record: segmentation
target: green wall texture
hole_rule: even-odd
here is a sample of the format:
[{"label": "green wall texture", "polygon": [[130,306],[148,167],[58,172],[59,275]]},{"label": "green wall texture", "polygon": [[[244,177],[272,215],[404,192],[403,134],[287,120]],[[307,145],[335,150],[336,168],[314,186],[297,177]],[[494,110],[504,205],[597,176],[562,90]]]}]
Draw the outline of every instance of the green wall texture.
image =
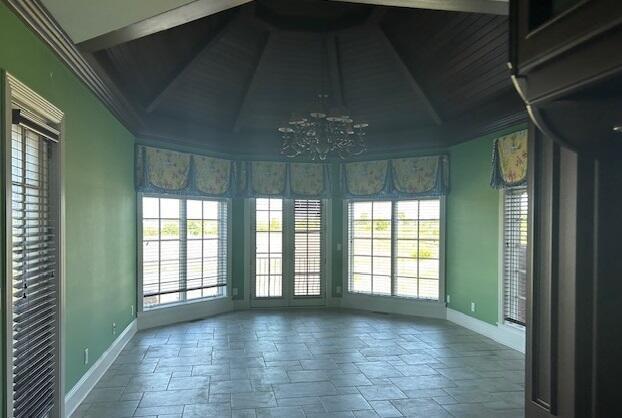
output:
[{"label": "green wall texture", "polygon": [[[498,322],[499,258],[500,192],[490,187],[491,159],[493,142],[495,138],[523,128],[519,126],[488,136],[469,141],[450,148],[450,191],[446,199],[446,294],[450,296],[448,307],[494,325]],[[476,312],[471,312],[471,301],[476,304]]]},{"label": "green wall texture", "polygon": [[245,230],[248,226],[244,223],[244,199],[240,198],[234,198],[231,203],[232,211],[231,218],[232,222],[231,229],[232,235],[231,239],[232,247],[231,261],[232,269],[231,275],[232,279],[231,287],[239,289],[237,296],[231,296],[235,300],[243,300],[245,296],[245,288],[244,279],[245,275],[244,252],[244,236]]},{"label": "green wall texture", "polygon": [[[57,58],[4,4],[0,4],[0,68],[6,70],[65,112],[65,170],[64,174],[66,217],[65,231],[66,253],[65,348],[66,393],[67,393],[133,319],[130,306],[136,303],[135,277],[136,273],[136,205],[133,178],[134,137],[116,120],[102,104]],[[83,349],[89,347],[90,364],[84,365]],[[116,322],[116,336],[112,330],[112,322]],[[1,204],[4,209],[4,192]]]}]

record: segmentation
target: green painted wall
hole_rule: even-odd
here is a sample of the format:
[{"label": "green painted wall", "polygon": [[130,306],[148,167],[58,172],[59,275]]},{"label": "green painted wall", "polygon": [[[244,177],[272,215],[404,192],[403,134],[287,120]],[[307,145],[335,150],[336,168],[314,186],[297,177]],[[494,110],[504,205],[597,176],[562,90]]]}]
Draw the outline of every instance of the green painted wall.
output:
[{"label": "green painted wall", "polygon": [[[56,57],[4,4],[0,4],[0,68],[9,72],[57,106],[65,113],[65,171],[64,175],[66,206],[66,345],[66,392],[70,389],[116,338],[112,331],[112,323],[116,322],[118,336],[133,319],[130,306],[136,303],[135,277],[136,221],[136,207],[133,180],[133,153],[134,138],[109,112],[101,103]],[[83,365],[83,350],[89,348],[90,364]],[[1,198],[4,208],[4,192]]]},{"label": "green painted wall", "polygon": [[[331,253],[332,263],[331,270],[332,288],[330,291],[333,297],[341,297],[344,291],[343,286],[346,281],[343,270],[343,251],[337,249],[339,245],[343,249],[343,201],[336,191],[339,191],[340,177],[339,164],[335,163],[331,167],[331,173],[332,189],[334,193],[334,197],[329,203],[331,206],[331,216],[332,228],[330,237],[332,254]],[[338,291],[337,287],[341,287],[341,291]]]},{"label": "green painted wall", "polygon": [[[450,296],[448,307],[492,324],[496,324],[498,320],[498,310],[499,229],[500,192],[490,187],[491,159],[492,146],[495,138],[525,127],[516,127],[489,136],[473,140],[450,148],[450,191],[446,199],[446,294]],[[471,313],[471,301],[476,304],[476,311]]]},{"label": "green painted wall", "polygon": [[240,198],[234,198],[231,203],[232,209],[231,221],[232,241],[232,283],[231,288],[238,288],[238,295],[231,298],[235,300],[243,300],[245,293],[244,279],[245,275],[244,250],[244,235],[246,226],[244,220],[244,199]]}]

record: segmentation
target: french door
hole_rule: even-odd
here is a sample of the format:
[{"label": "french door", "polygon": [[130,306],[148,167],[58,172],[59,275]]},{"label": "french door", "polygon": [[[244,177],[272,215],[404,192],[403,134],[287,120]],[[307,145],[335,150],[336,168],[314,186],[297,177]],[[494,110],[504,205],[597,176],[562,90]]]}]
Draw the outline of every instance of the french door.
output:
[{"label": "french door", "polygon": [[325,304],[325,249],[325,216],[324,203],[320,200],[309,200],[266,198],[258,198],[251,202],[251,305],[256,307],[321,305]]}]

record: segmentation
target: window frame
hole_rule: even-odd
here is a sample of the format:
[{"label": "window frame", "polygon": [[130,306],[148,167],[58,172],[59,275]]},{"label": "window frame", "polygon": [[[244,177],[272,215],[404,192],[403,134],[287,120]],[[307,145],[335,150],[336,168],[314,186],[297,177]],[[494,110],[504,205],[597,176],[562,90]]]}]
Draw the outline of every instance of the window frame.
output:
[{"label": "window frame", "polygon": [[[200,303],[208,303],[212,301],[227,299],[231,297],[232,269],[232,241],[231,236],[232,232],[231,219],[232,221],[231,204],[231,199],[224,197],[209,197],[189,195],[178,195],[138,192],[136,204],[137,212],[136,221],[136,234],[137,238],[136,242],[137,258],[136,266],[137,272],[137,300],[136,304],[138,313],[148,313],[164,309],[185,306]],[[226,249],[227,247],[227,258],[226,263],[227,269],[225,290],[223,295],[211,297],[203,297],[189,300],[185,299],[168,303],[155,305],[145,309],[144,302],[143,279],[143,209],[142,204],[143,198],[153,198],[176,199],[210,201],[221,201],[226,204],[227,216],[226,222],[227,238]]]},{"label": "window frame", "polygon": [[[248,267],[245,274],[245,297],[248,297],[248,307],[283,307],[306,306],[325,306],[331,296],[332,282],[331,235],[329,231],[332,225],[331,200],[323,198],[315,199],[306,198],[300,199],[274,196],[262,198],[273,198],[282,200],[283,220],[283,225],[282,229],[283,259],[282,275],[283,279],[283,295],[279,297],[256,297],[256,278],[255,274],[256,264],[256,202],[257,198],[245,198],[245,262]],[[295,252],[294,200],[319,200],[322,206],[321,263],[320,284],[321,290],[320,295],[294,296],[294,287],[295,264],[293,259]]]},{"label": "window frame", "polygon": [[[12,290],[13,282],[13,236],[10,229],[13,222],[12,195],[12,109],[16,107],[22,108],[55,127],[59,132],[59,140],[55,145],[54,153],[49,163],[48,174],[50,205],[56,208],[55,220],[56,232],[54,243],[56,247],[56,287],[57,299],[55,328],[56,340],[54,351],[57,358],[54,373],[54,405],[51,411],[51,416],[65,416],[66,409],[65,400],[65,359],[66,355],[65,342],[66,337],[65,322],[66,268],[65,263],[66,251],[65,166],[65,116],[63,112],[8,72],[0,71],[0,92],[4,93],[0,100],[0,110],[4,119],[4,128],[0,134],[0,145],[4,152],[3,169],[5,192],[5,215],[3,221],[6,229],[4,254],[5,258],[4,275],[0,288]],[[14,381],[11,370],[13,362],[13,292],[5,292],[3,302],[6,309],[4,321],[4,345],[5,383],[4,392],[6,399],[4,411],[8,418],[14,415],[13,407]]]},{"label": "window frame", "polygon": [[[342,205],[342,269],[343,273],[342,294],[347,298],[369,298],[386,302],[395,301],[403,302],[409,304],[446,305],[445,300],[446,289],[445,284],[445,264],[446,196],[438,196],[440,197],[402,198],[372,199],[344,199]],[[397,245],[397,240],[393,238],[395,233],[395,224],[393,217],[395,210],[396,202],[409,200],[439,200],[439,295],[437,300],[417,298],[394,294],[396,285],[395,266]],[[349,234],[349,211],[348,207],[350,202],[364,201],[378,201],[388,201],[392,202],[392,211],[391,228],[392,232],[391,245],[392,249],[391,258],[391,282],[392,294],[388,295],[356,292],[350,291],[349,282],[350,271],[349,266],[349,253],[350,249]],[[387,310],[399,312],[400,307],[389,307],[387,304]]]}]

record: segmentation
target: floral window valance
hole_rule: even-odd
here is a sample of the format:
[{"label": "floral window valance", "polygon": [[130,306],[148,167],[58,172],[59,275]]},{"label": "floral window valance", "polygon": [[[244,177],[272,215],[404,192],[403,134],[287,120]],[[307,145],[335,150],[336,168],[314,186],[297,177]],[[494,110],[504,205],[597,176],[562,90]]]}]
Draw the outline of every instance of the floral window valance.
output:
[{"label": "floral window valance", "polygon": [[204,196],[231,196],[235,191],[233,179],[234,172],[233,167],[233,162],[229,160],[185,153],[170,150],[138,145],[136,149],[136,191],[156,193],[162,193]]},{"label": "floral window valance", "polygon": [[294,163],[258,161],[240,162],[237,171],[243,174],[238,181],[239,187],[238,194],[247,197],[264,197],[275,196],[293,198],[323,198],[331,196],[330,181],[328,165],[320,163]]},{"label": "floral window valance", "polygon": [[308,198],[330,197],[329,167],[325,164],[317,163],[294,163],[263,161],[237,161],[179,152],[170,150],[138,145],[136,149],[136,191],[145,192],[204,196],[279,197]]},{"label": "floral window valance", "polygon": [[346,163],[342,164],[342,194],[347,198],[366,197],[389,197],[394,196],[413,197],[436,196],[446,195],[448,188],[448,157],[444,155],[437,155],[386,160]]},{"label": "floral window valance", "polygon": [[527,131],[523,130],[499,138],[495,140],[493,147],[491,187],[499,189],[518,186],[526,184],[527,176],[527,166],[528,162],[527,155]]}]

